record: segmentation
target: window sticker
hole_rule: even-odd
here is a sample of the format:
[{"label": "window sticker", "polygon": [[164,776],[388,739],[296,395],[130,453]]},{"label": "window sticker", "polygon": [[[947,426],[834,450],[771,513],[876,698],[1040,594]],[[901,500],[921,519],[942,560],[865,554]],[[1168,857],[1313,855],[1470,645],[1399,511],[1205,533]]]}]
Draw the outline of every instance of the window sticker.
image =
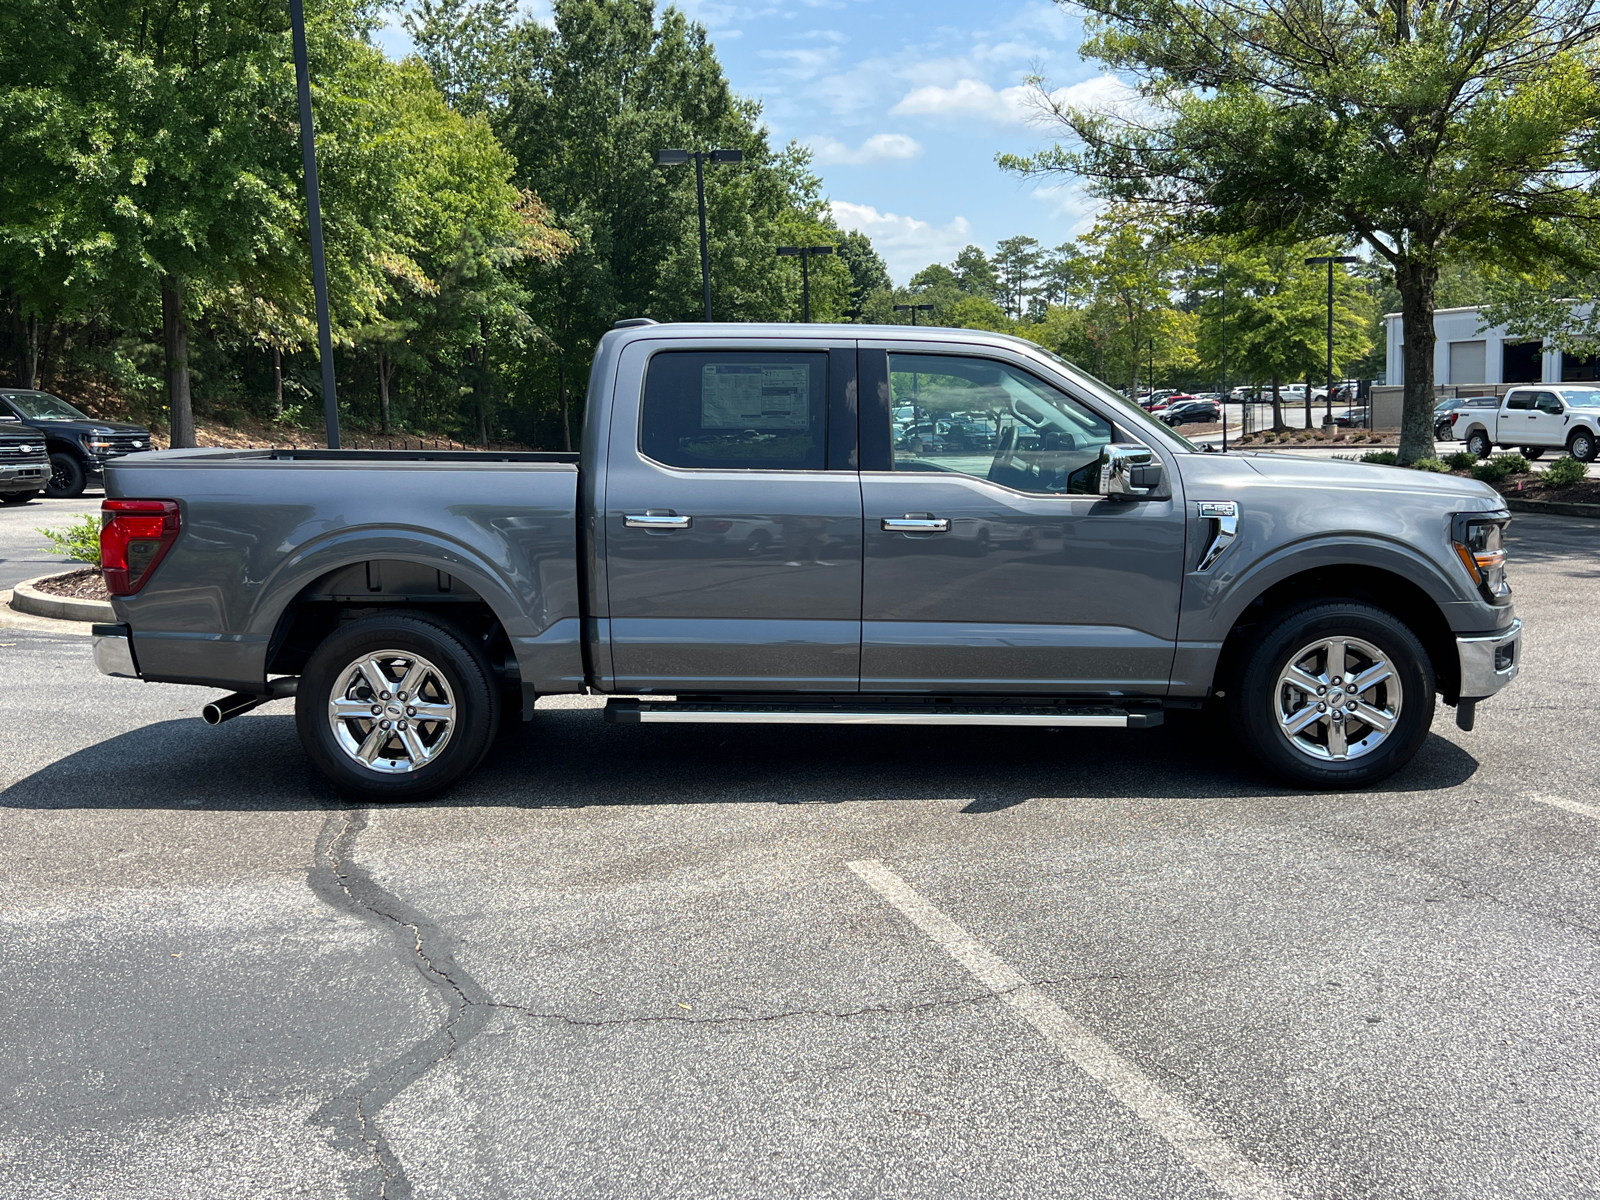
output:
[{"label": "window sticker", "polygon": [[701,429],[804,430],[809,425],[810,364],[753,365],[720,363],[707,363],[701,371]]}]

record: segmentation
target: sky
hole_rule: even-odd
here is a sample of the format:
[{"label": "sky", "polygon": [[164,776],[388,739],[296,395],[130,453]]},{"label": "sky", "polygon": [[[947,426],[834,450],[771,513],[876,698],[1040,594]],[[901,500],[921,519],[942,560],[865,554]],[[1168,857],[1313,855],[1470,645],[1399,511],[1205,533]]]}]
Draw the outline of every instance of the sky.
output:
[{"label": "sky", "polygon": [[[1043,0],[749,0],[680,0],[679,7],[707,28],[734,91],[761,100],[774,147],[795,139],[810,146],[838,225],[868,233],[898,284],[931,262],[948,262],[969,242],[991,251],[999,239],[1025,233],[1053,248],[1092,226],[1095,205],[1074,180],[1025,183],[995,166],[997,152],[1029,153],[1055,142],[1061,127],[1040,124],[1024,80],[1042,76],[1052,94],[1080,107],[1117,101],[1122,85],[1076,53],[1083,29],[1075,13]],[[379,37],[385,51],[398,58],[410,44],[396,16]]]}]

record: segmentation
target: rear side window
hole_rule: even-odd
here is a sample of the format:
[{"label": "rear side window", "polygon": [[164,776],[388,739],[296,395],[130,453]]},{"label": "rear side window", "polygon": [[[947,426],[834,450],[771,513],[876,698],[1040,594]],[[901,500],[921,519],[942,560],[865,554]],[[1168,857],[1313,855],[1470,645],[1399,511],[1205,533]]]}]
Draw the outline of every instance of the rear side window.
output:
[{"label": "rear side window", "polygon": [[669,466],[712,469],[823,470],[826,462],[827,353],[750,351],[675,351],[655,354],[647,370],[641,418],[640,449],[650,458]]},{"label": "rear side window", "polygon": [[1506,398],[1505,408],[1509,411],[1524,411],[1533,409],[1533,393],[1513,393]]}]

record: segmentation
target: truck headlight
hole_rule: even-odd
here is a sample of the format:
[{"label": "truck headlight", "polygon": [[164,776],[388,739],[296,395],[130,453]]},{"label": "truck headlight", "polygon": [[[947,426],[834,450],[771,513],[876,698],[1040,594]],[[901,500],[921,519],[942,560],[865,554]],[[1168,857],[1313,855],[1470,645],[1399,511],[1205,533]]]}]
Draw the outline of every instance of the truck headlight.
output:
[{"label": "truck headlight", "polygon": [[1486,600],[1495,604],[1505,603],[1511,592],[1505,572],[1504,530],[1510,519],[1509,512],[1455,514],[1452,520],[1452,540],[1454,549],[1463,567]]}]

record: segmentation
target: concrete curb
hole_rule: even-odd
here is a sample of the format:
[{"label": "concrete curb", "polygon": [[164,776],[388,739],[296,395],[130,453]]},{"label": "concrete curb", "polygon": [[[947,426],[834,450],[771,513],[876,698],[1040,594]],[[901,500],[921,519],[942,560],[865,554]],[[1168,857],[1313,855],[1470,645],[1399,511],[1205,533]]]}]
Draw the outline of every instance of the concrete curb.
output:
[{"label": "concrete curb", "polygon": [[68,637],[89,637],[92,626],[84,622],[61,620],[27,615],[10,607],[12,590],[0,590],[0,638],[7,634],[19,631],[35,632]]},{"label": "concrete curb", "polygon": [[12,592],[9,604],[16,611],[37,617],[78,622],[97,622],[110,623],[116,620],[111,603],[50,595],[37,589],[36,584],[54,576],[43,576],[18,584]]},{"label": "concrete curb", "polygon": [[1600,504],[1518,499],[1506,495],[1505,500],[1509,511],[1536,514],[1546,514],[1593,519],[1600,519]]}]

